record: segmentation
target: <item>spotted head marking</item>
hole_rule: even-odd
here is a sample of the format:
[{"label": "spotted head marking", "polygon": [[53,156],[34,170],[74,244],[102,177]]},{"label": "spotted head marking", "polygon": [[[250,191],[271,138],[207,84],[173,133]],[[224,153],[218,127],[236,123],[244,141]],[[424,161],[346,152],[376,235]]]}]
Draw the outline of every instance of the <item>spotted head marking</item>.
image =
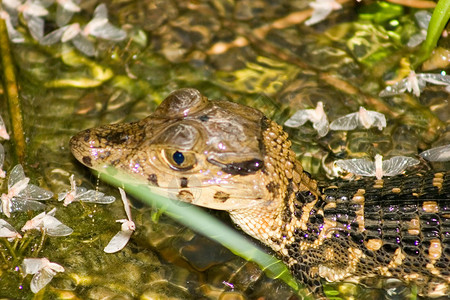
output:
[{"label": "spotted head marking", "polygon": [[249,207],[271,200],[265,187],[268,183],[264,174],[265,150],[263,139],[263,125],[265,118],[262,113],[252,108],[221,100],[210,101],[195,89],[181,89],[170,94],[149,117],[137,122],[107,125],[82,131],[72,138],[70,144],[72,152],[77,159],[88,167],[95,169],[106,164],[111,165],[127,173],[136,175],[146,181],[151,185],[167,192],[168,196],[210,208],[230,210]]}]

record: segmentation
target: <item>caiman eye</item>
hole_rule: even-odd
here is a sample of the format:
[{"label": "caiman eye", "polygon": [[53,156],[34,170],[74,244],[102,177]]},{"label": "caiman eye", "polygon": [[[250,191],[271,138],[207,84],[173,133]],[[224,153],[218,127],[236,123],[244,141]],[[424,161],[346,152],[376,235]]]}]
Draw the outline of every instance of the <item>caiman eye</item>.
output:
[{"label": "caiman eye", "polygon": [[169,165],[172,169],[179,171],[185,171],[193,168],[196,162],[195,154],[194,154],[190,152],[184,152],[176,150],[168,149],[164,150],[163,151],[163,155],[164,159]]}]

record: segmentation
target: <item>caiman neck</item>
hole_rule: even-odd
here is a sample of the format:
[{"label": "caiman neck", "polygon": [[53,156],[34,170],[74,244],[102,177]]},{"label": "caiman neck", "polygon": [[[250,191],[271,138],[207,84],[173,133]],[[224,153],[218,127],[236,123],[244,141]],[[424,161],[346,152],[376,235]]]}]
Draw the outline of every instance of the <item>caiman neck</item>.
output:
[{"label": "caiman neck", "polygon": [[288,139],[288,134],[284,132],[281,126],[267,119],[263,121],[266,128],[263,132],[263,146],[265,153],[263,175],[265,186],[268,191],[269,201],[262,201],[260,206],[230,211],[230,216],[246,233],[268,245],[278,252],[282,252],[285,244],[293,242],[293,235],[296,228],[306,230],[310,212],[316,204],[320,196],[316,181],[310,178],[309,174],[303,170],[302,166],[296,159],[296,155],[291,149],[291,143]]}]

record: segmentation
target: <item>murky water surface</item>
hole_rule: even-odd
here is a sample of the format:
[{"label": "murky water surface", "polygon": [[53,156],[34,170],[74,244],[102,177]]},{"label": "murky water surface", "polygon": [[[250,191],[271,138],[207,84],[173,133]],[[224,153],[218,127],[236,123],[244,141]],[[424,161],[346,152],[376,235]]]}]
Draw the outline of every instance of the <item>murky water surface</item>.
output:
[{"label": "murky water surface", "polygon": [[[16,28],[25,36],[25,42],[11,44],[20,89],[27,146],[25,172],[33,183],[57,193],[69,190],[69,176],[74,173],[77,184],[120,198],[117,190],[101,182],[71,156],[68,146],[69,138],[80,130],[102,124],[137,120],[149,115],[168,93],[180,87],[195,87],[210,98],[222,98],[256,107],[280,123],[284,123],[296,110],[316,107],[317,101],[323,101],[329,120],[358,110],[360,106],[383,113],[387,119],[387,126],[382,132],[375,128],[333,132],[320,139],[310,123],[298,128],[287,128],[297,153],[306,170],[323,180],[328,180],[333,160],[349,157],[372,157],[376,154],[414,156],[421,150],[450,143],[448,93],[443,86],[428,85],[419,98],[409,93],[381,99],[378,94],[386,85],[386,81],[399,79],[399,75],[407,66],[414,49],[406,46],[410,37],[421,31],[414,19],[415,9],[381,2],[355,5],[353,1],[341,1],[343,8],[334,12],[325,20],[308,28],[302,22],[310,16],[308,1],[230,1],[171,1],[165,0],[135,1],[107,1],[110,22],[126,31],[127,37],[119,42],[92,38],[97,55],[91,57],[84,55],[70,41],[49,46],[41,45],[29,35],[22,17]],[[106,254],[102,250],[121,225],[114,221],[125,217],[121,201],[109,205],[74,203],[65,208],[55,198],[47,202],[48,208],[57,207],[56,217],[75,231],[68,237],[43,237],[38,231],[28,233],[19,241],[0,240],[0,296],[27,299],[73,298],[80,299],[296,299],[295,294],[283,283],[267,278],[257,266],[235,256],[231,252],[165,217],[152,218],[156,212],[150,208],[132,209],[137,230],[125,249],[115,254]],[[65,272],[56,275],[49,285],[34,297],[29,288],[31,276],[23,278],[17,267],[24,257],[45,257],[64,266]],[[355,297],[399,299],[411,291],[388,287],[394,283],[379,281],[373,290],[354,285],[329,285],[329,297]],[[420,72],[447,72],[449,38],[442,38],[438,49]],[[98,1],[81,1],[81,12],[75,13],[69,23],[86,24],[92,17]],[[58,10],[53,4],[45,18],[45,34],[58,28],[55,21]],[[12,141],[3,141],[6,152],[5,170],[10,170],[15,164]],[[35,212],[15,213],[8,221],[19,229]],[[6,102],[2,101],[1,112],[7,127],[12,128]],[[7,179],[1,180],[3,193],[7,191]]]}]

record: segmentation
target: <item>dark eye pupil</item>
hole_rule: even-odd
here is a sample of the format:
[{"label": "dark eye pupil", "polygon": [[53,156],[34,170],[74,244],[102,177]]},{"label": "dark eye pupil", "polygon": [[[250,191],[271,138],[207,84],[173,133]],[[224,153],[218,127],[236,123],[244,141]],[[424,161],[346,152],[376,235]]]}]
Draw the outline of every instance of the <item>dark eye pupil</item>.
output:
[{"label": "dark eye pupil", "polygon": [[184,162],[185,158],[183,154],[181,152],[177,151],[173,154],[173,158],[174,162],[178,164],[179,165],[180,165]]}]

